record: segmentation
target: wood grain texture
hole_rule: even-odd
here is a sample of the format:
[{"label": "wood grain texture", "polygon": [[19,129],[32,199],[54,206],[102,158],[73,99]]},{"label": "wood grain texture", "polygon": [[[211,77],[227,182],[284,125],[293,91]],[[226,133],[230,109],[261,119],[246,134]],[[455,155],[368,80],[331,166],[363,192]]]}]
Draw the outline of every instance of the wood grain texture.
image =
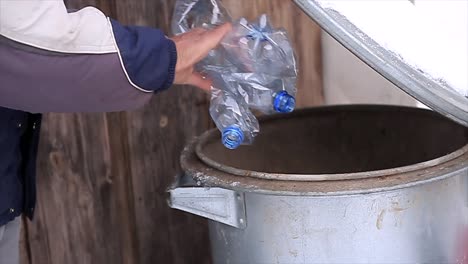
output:
[{"label": "wood grain texture", "polygon": [[[167,206],[166,190],[176,174],[181,173],[179,162],[180,152],[188,141],[213,125],[208,114],[208,97],[194,88],[185,86],[176,86],[155,96],[147,106],[135,112],[99,114],[49,114],[44,117],[38,164],[38,205],[34,221],[24,223],[22,250],[22,264],[33,264],[142,263],[195,264],[211,263],[206,219],[171,209]],[[320,33],[319,28],[288,0],[223,0],[234,16],[242,15],[252,18],[262,13],[271,14],[274,24],[286,28],[295,44],[300,70],[298,106],[319,105],[323,100],[321,88]],[[154,26],[168,31],[174,0],[66,0],[67,8],[81,8],[88,5],[96,6],[108,15],[126,24]]]},{"label": "wood grain texture", "polygon": [[102,114],[88,115],[63,115],[55,114],[47,116],[43,125],[42,138],[40,146],[38,184],[38,204],[35,221],[28,224],[28,231],[32,263],[121,263],[122,243],[120,227],[119,206],[116,202],[118,193],[115,187],[111,164],[110,146],[106,116]]},{"label": "wood grain texture", "polygon": [[23,264],[30,264],[31,262],[31,250],[29,241],[29,237],[27,225],[27,221],[25,216],[22,216],[22,220],[20,234],[20,240],[19,244],[20,252],[20,263]]},{"label": "wood grain texture", "polygon": [[[209,124],[206,95],[193,88],[184,86],[177,86],[167,91],[155,96],[147,107],[139,111],[127,114],[130,152],[133,181],[133,188],[138,241],[139,245],[139,255],[141,263],[154,263],[160,260],[164,260],[168,263],[209,263],[210,255],[206,221],[200,218],[168,208],[166,190],[173,180],[175,175],[180,172],[179,157],[184,145],[193,137],[201,133],[208,128]],[[158,27],[164,30],[168,34],[169,25],[174,1],[130,1],[117,5],[117,16],[121,22],[128,24],[147,25]]]},{"label": "wood grain texture", "polygon": [[[203,102],[203,95],[194,92],[193,88],[183,87],[176,87],[171,91],[154,98],[149,108],[136,113],[129,113],[129,135],[132,160],[132,173],[134,177],[133,188],[135,195],[135,214],[143,217],[137,217],[139,243],[139,254],[141,258],[141,263],[153,263],[157,260],[167,259],[174,263],[209,263],[210,256],[206,225],[206,221],[200,218],[168,208],[166,190],[173,180],[175,175],[181,172],[179,165],[179,156],[185,144],[194,136],[201,133],[208,125],[209,120],[206,111],[206,106]],[[197,96],[201,101],[200,105],[197,101]],[[175,103],[173,98],[178,98]]]}]

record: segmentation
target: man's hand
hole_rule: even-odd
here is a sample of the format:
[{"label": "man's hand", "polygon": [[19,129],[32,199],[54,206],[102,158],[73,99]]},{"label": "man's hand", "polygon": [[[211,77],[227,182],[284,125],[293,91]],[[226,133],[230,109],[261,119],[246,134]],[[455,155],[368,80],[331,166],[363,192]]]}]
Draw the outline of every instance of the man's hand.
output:
[{"label": "man's hand", "polygon": [[196,86],[204,90],[209,91],[211,86],[211,81],[205,78],[199,73],[194,70],[194,65],[207,56],[210,50],[216,48],[226,34],[231,31],[232,25],[228,23],[211,30],[197,29],[171,38],[175,43],[178,56],[176,67],[175,79],[174,84],[186,84]]}]

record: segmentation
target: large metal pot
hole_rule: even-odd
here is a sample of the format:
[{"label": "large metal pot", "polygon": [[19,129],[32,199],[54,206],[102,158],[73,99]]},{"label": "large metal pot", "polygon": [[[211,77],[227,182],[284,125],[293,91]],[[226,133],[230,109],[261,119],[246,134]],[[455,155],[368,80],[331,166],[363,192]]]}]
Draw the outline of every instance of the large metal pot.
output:
[{"label": "large metal pot", "polygon": [[468,223],[468,129],[429,110],[391,106],[369,106],[342,106],[322,107],[299,111],[291,115],[268,117],[261,121],[262,131],[253,146],[246,146],[234,151],[226,150],[219,142],[219,134],[216,130],[209,131],[188,146],[182,154],[181,163],[185,173],[170,191],[170,206],[211,219],[209,224],[214,263],[458,263],[468,260],[468,247],[466,243]]}]

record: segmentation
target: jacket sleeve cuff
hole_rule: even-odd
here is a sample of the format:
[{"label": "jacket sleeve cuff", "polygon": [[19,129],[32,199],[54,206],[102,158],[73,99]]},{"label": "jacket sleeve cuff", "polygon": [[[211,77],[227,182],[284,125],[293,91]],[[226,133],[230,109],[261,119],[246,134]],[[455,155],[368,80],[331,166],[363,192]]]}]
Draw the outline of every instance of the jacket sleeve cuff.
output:
[{"label": "jacket sleeve cuff", "polygon": [[131,83],[138,88],[145,91],[151,91],[155,92],[164,90],[168,88],[173,84],[175,76],[175,69],[177,61],[177,52],[175,44],[171,39],[167,38],[162,31],[154,28],[137,26],[123,26],[118,22],[111,19],[111,23],[116,45],[118,49],[123,68]]},{"label": "jacket sleeve cuff", "polygon": [[163,89],[167,89],[173,85],[175,78],[175,71],[178,57],[177,56],[177,51],[175,43],[170,39],[169,38],[167,42],[169,47],[170,62],[168,72],[168,77],[167,82],[163,85]]}]

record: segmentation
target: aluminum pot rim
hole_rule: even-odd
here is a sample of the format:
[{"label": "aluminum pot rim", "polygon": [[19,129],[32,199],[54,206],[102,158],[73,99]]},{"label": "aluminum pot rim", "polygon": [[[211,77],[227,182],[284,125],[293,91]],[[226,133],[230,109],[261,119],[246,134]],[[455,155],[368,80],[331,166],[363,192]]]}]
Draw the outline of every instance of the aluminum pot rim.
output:
[{"label": "aluminum pot rim", "polygon": [[[319,196],[353,195],[389,191],[417,186],[427,183],[445,179],[461,173],[468,173],[468,153],[466,150],[467,146],[461,147],[465,151],[459,155],[451,155],[453,159],[446,159],[438,165],[432,166],[423,166],[417,170],[391,174],[370,178],[341,180],[319,181],[282,181],[256,178],[248,176],[238,176],[219,170],[208,165],[199,158],[195,152],[195,149],[201,138],[196,138],[189,144],[185,148],[181,156],[181,165],[186,175],[192,178],[196,182],[196,186],[213,187],[219,187],[242,192],[251,192],[263,194],[278,195],[296,195]],[[314,107],[310,109],[347,108],[371,107],[388,108],[412,109],[418,111],[432,111],[412,107],[383,105],[341,105],[337,106],[328,106]],[[277,116],[270,116],[261,119],[264,120],[278,118]]]},{"label": "aluminum pot rim", "polygon": [[[436,166],[457,158],[468,152],[468,144],[450,153],[430,160],[413,164],[386,169],[361,172],[322,174],[308,174],[286,173],[275,173],[247,170],[238,168],[223,164],[211,158],[203,152],[203,148],[212,138],[217,136],[217,129],[212,129],[203,133],[199,138],[195,147],[195,153],[204,163],[218,170],[239,176],[252,177],[262,179],[286,181],[329,181],[346,180],[361,179],[394,175],[423,169]],[[271,121],[275,121],[283,117],[287,119],[301,116],[322,109],[325,111],[328,109],[344,109],[361,110],[374,108],[385,109],[397,109],[414,112],[431,112],[429,110],[413,107],[381,105],[336,105],[334,106],[323,106],[300,110],[292,114],[286,115],[279,115],[265,116],[259,119],[262,123]]]}]

